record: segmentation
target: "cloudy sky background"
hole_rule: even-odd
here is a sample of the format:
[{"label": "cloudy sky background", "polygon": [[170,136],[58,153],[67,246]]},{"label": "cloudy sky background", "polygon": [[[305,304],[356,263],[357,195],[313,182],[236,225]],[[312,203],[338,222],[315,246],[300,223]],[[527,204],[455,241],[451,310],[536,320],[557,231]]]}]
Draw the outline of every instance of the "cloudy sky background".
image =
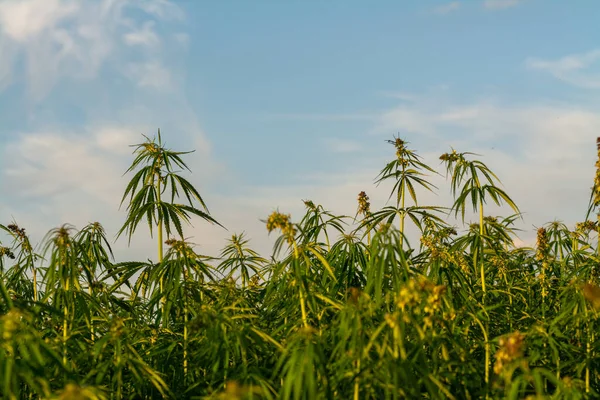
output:
[{"label": "cloudy sky background", "polygon": [[[130,145],[160,129],[168,146],[176,150],[197,150],[188,160],[193,173],[189,179],[199,188],[213,216],[228,228],[228,232],[198,220],[185,232],[204,254],[217,255],[231,233],[247,232],[253,246],[267,256],[273,243],[260,220],[277,208],[298,220],[303,212],[302,199],[310,199],[337,213],[355,215],[357,192],[366,190],[375,209],[384,205],[390,188],[372,184],[379,170],[394,157],[394,148],[384,142],[399,133],[433,167],[444,173],[437,157],[451,148],[480,153],[484,162],[502,179],[505,188],[524,213],[520,240],[531,244],[535,227],[558,218],[570,225],[584,218],[594,172],[596,136],[600,136],[600,47],[597,28],[600,4],[592,0],[574,3],[542,0],[424,1],[402,2],[381,0],[372,4],[361,1],[234,1],[219,2],[148,0],[0,0],[0,223],[14,220],[39,241],[48,230],[68,221],[78,227],[99,220],[113,238],[126,217],[118,205],[128,178],[122,176],[132,159]],[[114,245],[118,260],[155,258],[155,249],[146,227],[141,226],[129,248],[123,238]],[[451,205],[449,186],[441,176],[433,179],[440,189],[434,194],[420,192],[422,204]],[[509,215],[510,208],[489,211]]]}]

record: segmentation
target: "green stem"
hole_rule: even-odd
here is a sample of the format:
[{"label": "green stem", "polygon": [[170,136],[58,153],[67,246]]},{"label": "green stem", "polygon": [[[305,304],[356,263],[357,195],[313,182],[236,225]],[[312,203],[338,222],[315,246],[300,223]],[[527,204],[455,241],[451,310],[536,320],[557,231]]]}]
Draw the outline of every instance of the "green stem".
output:
[{"label": "green stem", "polygon": [[37,302],[38,300],[37,280],[37,271],[34,265],[32,265],[33,277],[33,286],[34,298],[34,302]]},{"label": "green stem", "polygon": [[117,340],[116,347],[116,362],[115,362],[117,370],[117,378],[116,376],[117,383],[116,398],[120,400],[122,397],[122,390],[123,382],[122,378],[121,357],[121,345],[120,341]]},{"label": "green stem", "polygon": [[[163,259],[163,219],[159,213],[157,231],[158,244],[157,242],[158,250],[158,263],[161,263]],[[161,276],[159,282],[160,291],[161,295],[162,313],[164,319],[165,307],[166,300],[163,296],[164,281],[163,276]],[[157,202],[160,207],[161,201],[161,179],[160,174],[157,174]],[[166,321],[166,319],[163,320]]]},{"label": "green stem", "polygon": [[400,242],[402,248],[403,246],[404,233],[405,221],[405,186],[404,181],[401,187],[401,206],[402,212],[400,216]]},{"label": "green stem", "polygon": [[[485,308],[486,297],[486,293],[485,272],[483,254],[484,240],[483,242],[484,226],[484,222],[483,215],[484,217],[483,201],[484,200],[480,199],[479,210],[479,230],[481,247],[480,264],[480,271],[482,284],[483,298],[483,305]],[[490,350],[490,346],[488,338],[489,322],[486,322],[484,333],[485,337],[485,380],[486,386],[489,385]]]},{"label": "green stem", "polygon": [[353,399],[355,400],[359,400],[360,388],[360,379],[358,375],[360,371],[360,359],[359,359],[355,361],[355,367],[356,375],[354,387],[354,394]]},{"label": "green stem", "polygon": [[600,255],[600,211],[597,215],[597,226],[596,228],[597,238],[596,255],[596,256]]},{"label": "green stem", "polygon": [[[93,312],[91,312],[90,315],[90,330],[91,340],[93,344],[95,338],[94,325]],[[91,285],[90,283],[90,288],[89,286],[88,290],[90,297],[93,297],[93,294]]]},{"label": "green stem", "polygon": [[[66,298],[70,288],[69,280],[65,279],[63,288],[64,292],[64,299],[65,303],[63,306],[63,366],[67,369],[67,351],[68,329],[68,316],[69,314],[68,309],[67,302]],[[64,258],[64,253],[63,256]]]},{"label": "green stem", "polygon": [[184,292],[183,296],[184,306],[184,322],[183,345],[183,360],[184,382],[184,386],[187,385],[188,363],[188,329],[187,325],[188,321],[188,310],[187,297],[185,291],[187,280],[187,271],[184,267]]},{"label": "green stem", "polygon": [[[308,327],[307,313],[306,310],[305,297],[303,284],[301,280],[300,279],[298,283],[299,285],[299,293],[302,319],[304,327]],[[298,261],[299,257],[299,252],[296,244],[294,241],[293,245],[294,249],[294,256],[296,261]],[[299,278],[301,277],[296,277]]]},{"label": "green stem", "polygon": [[[482,247],[482,253],[483,253],[483,236],[484,232],[483,225],[484,227],[483,216],[483,202],[484,201],[480,200],[479,211],[480,239]],[[486,291],[485,274],[483,258],[483,254],[482,254],[481,255],[481,260],[480,271],[482,283],[482,290],[485,296]]]},{"label": "green stem", "polygon": [[[158,231],[157,235],[158,239],[158,244],[157,242],[158,250],[158,263],[162,262],[163,258],[163,222],[162,217],[159,216],[157,229]],[[161,189],[160,174],[157,177],[157,202],[160,206],[161,200]],[[162,289],[162,278],[161,280],[161,291]]]},{"label": "green stem", "polygon": [[[7,398],[11,400],[16,400],[17,398],[13,391],[14,381],[13,382],[14,377],[13,373],[14,357],[8,357],[6,360],[6,368],[4,372],[4,389],[8,391]],[[8,354],[14,354],[14,349],[11,343],[9,341],[8,348]]]},{"label": "green stem", "polygon": [[299,282],[300,288],[299,292],[301,309],[302,319],[304,327],[308,327],[307,312],[306,313],[305,296],[304,291],[302,287],[302,282]]},{"label": "green stem", "polygon": [[328,251],[332,250],[331,249],[331,246],[329,236],[327,232],[327,226],[322,217],[318,217],[318,221],[323,223],[323,230],[326,242],[327,250]]},{"label": "green stem", "polygon": [[66,305],[63,308],[63,364],[66,369],[67,365],[67,347],[68,331],[67,333],[68,327],[67,321],[68,319],[68,309]]},{"label": "green stem", "polygon": [[600,255],[600,213],[598,213],[597,216],[598,225],[597,232],[597,241],[598,241],[596,250],[596,254],[597,256]]},{"label": "green stem", "polygon": [[[90,337],[92,344],[94,341],[94,327],[93,312],[94,311],[90,310]],[[93,298],[93,291],[92,286],[93,282],[91,280],[88,284],[88,293],[90,296],[90,298]],[[95,279],[95,269],[92,269],[92,267],[90,264],[88,267],[90,271],[93,271],[93,276],[92,280]],[[92,257],[91,250],[88,250],[88,258],[91,259]]]},{"label": "green stem", "polygon": [[[485,364],[486,362],[485,369],[485,380],[486,386],[489,385],[489,375],[490,355],[490,346],[487,335],[486,333],[485,338]],[[488,329],[487,325],[486,327],[486,331]]]},{"label": "green stem", "polygon": [[586,309],[587,325],[586,356],[586,362],[585,379],[586,393],[590,393],[591,389],[590,380],[591,376],[590,364],[594,356],[592,349],[592,344],[595,340],[593,321],[590,320],[587,311],[587,306]]}]

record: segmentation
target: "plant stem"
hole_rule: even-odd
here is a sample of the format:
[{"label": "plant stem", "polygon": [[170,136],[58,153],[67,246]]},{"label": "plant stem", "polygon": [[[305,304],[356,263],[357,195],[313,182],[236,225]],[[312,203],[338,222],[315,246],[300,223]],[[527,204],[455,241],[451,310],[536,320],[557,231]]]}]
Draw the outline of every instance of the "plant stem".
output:
[{"label": "plant stem", "polygon": [[187,351],[188,345],[188,329],[187,325],[188,321],[188,308],[187,297],[185,292],[187,280],[187,270],[184,266],[184,291],[183,295],[184,307],[184,322],[183,345],[183,362],[184,382],[184,386],[187,385],[188,365],[188,355]]},{"label": "plant stem", "polygon": [[[157,235],[158,241],[157,245],[158,247],[158,263],[161,263],[163,259],[163,220],[159,212],[158,215]],[[161,305],[163,318],[167,318],[164,316],[165,310],[165,306],[166,300],[164,296],[163,297],[164,279],[161,275],[159,282],[160,291],[161,295]],[[160,206],[161,200],[161,182],[160,171],[157,174],[157,182],[156,186],[157,190],[157,202]],[[166,319],[163,320],[166,321]]]},{"label": "plant stem", "polygon": [[[485,379],[486,387],[489,383],[489,375],[490,355],[490,346],[488,338],[486,332],[485,343],[485,364],[486,362],[485,369]],[[486,325],[486,331],[488,328],[486,323]]]},{"label": "plant stem", "polygon": [[[8,389],[7,398],[11,400],[15,399],[16,400],[17,398],[13,391],[13,386],[12,382],[13,376],[13,368],[15,361],[13,357],[8,357],[6,361],[6,368],[4,372],[4,389]],[[13,354],[14,350],[13,346],[9,341],[8,348],[8,354]]]},{"label": "plant stem", "polygon": [[[67,324],[68,316],[68,307],[67,305],[66,296],[70,288],[69,281],[67,278],[64,283],[64,298],[65,303],[63,307],[63,366],[67,369],[67,350],[68,328],[68,322]],[[64,258],[64,252],[63,255]]]},{"label": "plant stem", "polygon": [[[300,299],[301,309],[303,324],[306,327],[308,327],[307,316],[305,302],[305,298],[304,293],[302,288],[300,288]],[[302,285],[301,281],[300,284],[301,285]]]},{"label": "plant stem", "polygon": [[[90,338],[93,343],[94,341],[94,322],[93,315],[94,314],[90,313]],[[93,295],[91,284],[90,286],[88,289],[88,291],[91,298]]]},{"label": "plant stem", "polygon": [[32,265],[33,277],[33,286],[34,302],[37,302],[38,300],[37,278],[37,271],[34,265]]},{"label": "plant stem", "polygon": [[401,206],[402,212],[400,216],[400,244],[402,248],[403,246],[404,233],[405,219],[405,184],[403,181],[401,189]]},{"label": "plant stem", "polygon": [[[306,313],[305,297],[303,284],[301,280],[300,279],[298,283],[299,285],[299,293],[302,319],[304,327],[308,327],[307,312]],[[299,260],[299,253],[298,248],[296,243],[294,241],[293,245],[294,249],[294,256],[297,263]]]},{"label": "plant stem", "polygon": [[[589,367],[591,351],[590,329],[589,320],[587,324],[586,347],[586,357],[585,380],[585,389],[586,393],[590,393],[590,369]],[[587,315],[587,307],[586,309],[586,317]]]},{"label": "plant stem", "polygon": [[353,399],[355,400],[359,400],[359,396],[360,390],[359,383],[360,379],[358,375],[360,371],[360,359],[359,359],[355,361],[355,365],[356,373],[357,375],[355,379],[354,390],[354,394]]},{"label": "plant stem", "polygon": [[[482,298],[483,305],[485,308],[486,296],[485,271],[484,267],[485,267],[483,256],[483,251],[484,243],[483,239],[484,229],[484,221],[483,217],[484,213],[483,206],[483,201],[480,197],[479,212],[479,230],[481,247],[480,264],[480,271],[482,283],[483,299]],[[485,333],[485,380],[486,386],[489,385],[489,378],[490,356],[490,346],[488,338],[489,324],[486,320],[484,335]]]},{"label": "plant stem", "polygon": [[[90,310],[90,338],[93,343],[94,341],[94,328],[93,311]],[[93,296],[92,282],[89,282],[88,291],[88,293],[92,298]],[[94,271],[93,276],[94,279],[95,277],[95,270],[94,268],[93,270],[91,265],[87,265],[90,271]],[[91,259],[92,255],[90,250],[88,250],[88,259]]]},{"label": "plant stem", "polygon": [[597,231],[598,235],[597,236],[597,243],[596,254],[597,256],[600,255],[600,211],[597,215],[597,227],[598,225]]},{"label": "plant stem", "polygon": [[63,308],[63,364],[66,369],[67,361],[67,340],[68,336],[67,332],[68,326],[67,322],[68,316],[68,309],[66,305]]},{"label": "plant stem", "polygon": [[484,298],[486,292],[485,275],[483,257],[483,236],[484,232],[483,225],[483,202],[480,198],[479,213],[479,220],[480,230],[479,230],[482,249],[480,271],[482,283],[482,290],[484,294]]},{"label": "plant stem", "polygon": [[[157,229],[158,231],[157,235],[158,241],[157,245],[158,249],[158,263],[162,262],[163,258],[163,222],[161,217],[159,215],[158,221],[158,225]],[[161,202],[161,185],[160,178],[161,180],[160,174],[158,174],[156,187],[157,189],[157,203],[160,204]],[[162,277],[161,279],[161,292],[162,290]]]},{"label": "plant stem", "polygon": [[122,378],[121,357],[121,342],[117,339],[116,346],[116,362],[115,362],[117,369],[117,385],[116,398],[121,400],[122,396],[122,390],[123,382]]}]

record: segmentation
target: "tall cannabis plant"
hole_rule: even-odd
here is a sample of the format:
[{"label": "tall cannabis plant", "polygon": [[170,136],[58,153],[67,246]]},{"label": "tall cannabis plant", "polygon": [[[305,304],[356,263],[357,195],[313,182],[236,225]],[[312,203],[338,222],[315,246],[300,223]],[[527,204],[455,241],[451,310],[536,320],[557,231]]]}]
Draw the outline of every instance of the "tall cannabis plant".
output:
[{"label": "tall cannabis plant", "polygon": [[[395,194],[396,200],[396,207],[384,207],[381,211],[374,213],[368,220],[371,227],[385,220],[390,224],[395,216],[399,214],[399,229],[402,236],[399,243],[402,245],[404,235],[405,219],[407,215],[416,225],[420,227],[420,218],[429,214],[430,211],[439,211],[440,207],[428,207],[418,206],[417,198],[414,186],[418,185],[432,192],[435,186],[425,179],[426,175],[423,171],[436,173],[433,169],[424,163],[414,150],[409,149],[406,142],[398,137],[393,140],[386,141],[396,147],[396,159],[388,163],[380,172],[376,179],[377,184],[389,180],[394,181],[394,185],[390,194],[389,199]],[[408,207],[406,205],[408,195],[412,200],[415,205]]]},{"label": "tall cannabis plant", "polygon": [[[451,175],[451,186],[455,201],[451,209],[455,212],[456,217],[460,211],[463,222],[464,220],[467,203],[470,199],[474,212],[479,210],[479,232],[480,236],[484,236],[484,205],[487,199],[491,198],[496,205],[501,205],[502,201],[506,202],[516,213],[520,212],[517,206],[507,193],[498,186],[500,180],[483,162],[476,160],[468,160],[466,156],[475,154],[466,152],[462,153],[457,153],[454,149],[452,152],[443,154],[440,158],[446,165],[447,171],[447,175]],[[482,291],[486,293],[484,265],[481,264]]]},{"label": "tall cannabis plant", "polygon": [[[160,131],[158,129],[158,140],[146,138],[146,142],[133,145],[136,157],[126,173],[131,172],[140,167],[129,183],[121,201],[121,206],[128,196],[130,202],[127,208],[128,213],[126,221],[119,231],[118,236],[125,233],[131,238],[141,220],[145,217],[152,235],[153,223],[157,226],[158,263],[162,261],[163,255],[163,229],[169,237],[174,229],[183,239],[182,221],[190,223],[190,215],[195,215],[209,222],[219,224],[209,213],[207,206],[199,193],[193,185],[175,171],[175,167],[191,171],[180,156],[194,152],[177,152],[167,149],[162,142]],[[179,197],[180,191],[184,194],[188,204],[175,204],[175,199]],[[170,201],[164,201],[163,194],[170,188]],[[194,206],[194,200],[200,205],[201,209]]]}]

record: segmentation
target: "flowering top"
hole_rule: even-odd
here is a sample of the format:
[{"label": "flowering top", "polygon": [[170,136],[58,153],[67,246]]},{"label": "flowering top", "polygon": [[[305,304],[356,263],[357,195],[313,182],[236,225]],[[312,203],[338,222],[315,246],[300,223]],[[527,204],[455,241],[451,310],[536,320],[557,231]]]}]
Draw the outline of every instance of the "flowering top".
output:
[{"label": "flowering top", "polygon": [[546,228],[540,227],[537,232],[537,245],[536,258],[539,262],[546,258],[548,251],[548,240]]},{"label": "flowering top", "polygon": [[445,153],[440,156],[440,160],[445,161],[451,163],[453,163],[459,160],[460,158],[460,156],[453,148],[452,153]]},{"label": "flowering top", "polygon": [[361,215],[368,216],[370,213],[370,205],[369,198],[365,192],[366,191],[361,191],[358,196],[358,214],[363,214]]},{"label": "flowering top", "polygon": [[296,232],[294,227],[291,221],[291,216],[275,211],[269,217],[266,224],[267,229],[269,233],[276,229],[280,229],[284,235],[287,239],[289,243],[292,243]]}]

